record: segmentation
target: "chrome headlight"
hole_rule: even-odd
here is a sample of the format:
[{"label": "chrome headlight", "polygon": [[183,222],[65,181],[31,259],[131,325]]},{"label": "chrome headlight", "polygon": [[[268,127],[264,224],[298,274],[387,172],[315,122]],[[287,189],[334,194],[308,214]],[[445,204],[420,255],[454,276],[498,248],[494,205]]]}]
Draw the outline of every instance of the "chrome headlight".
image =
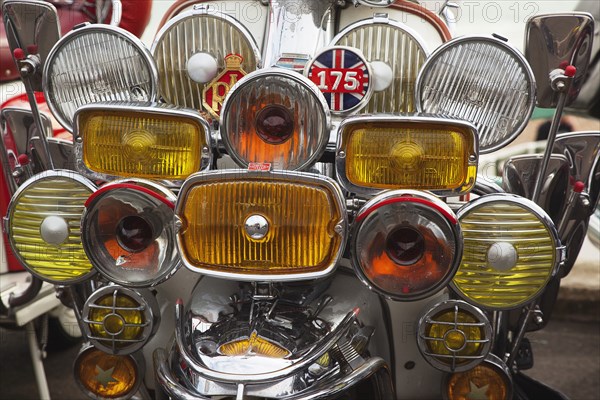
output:
[{"label": "chrome headlight", "polygon": [[134,181],[116,181],[104,186],[91,196],[85,204],[86,208],[81,220],[83,246],[92,264],[105,276],[112,281],[127,286],[141,287],[154,285],[162,281],[175,271],[179,264],[179,259],[175,247],[175,231],[173,223],[175,195],[159,185],[150,181],[138,180]]},{"label": "chrome headlight", "polygon": [[209,168],[212,156],[210,149],[210,129],[207,123],[196,111],[151,103],[119,103],[115,102],[82,106],[75,114],[76,130],[74,134],[75,149],[78,170],[90,177],[107,181],[119,177],[129,177],[144,178],[167,181],[181,181],[193,173]]},{"label": "chrome headlight", "polygon": [[85,335],[98,349],[111,354],[131,354],[146,344],[157,330],[160,322],[160,311],[155,297],[148,290],[143,294],[134,290],[117,286],[105,286],[95,291],[86,301],[82,310],[83,324]]},{"label": "chrome headlight", "polygon": [[221,136],[228,153],[240,166],[245,167],[252,162],[271,163],[274,169],[291,170],[303,169],[315,163],[326,148],[329,139],[330,119],[329,109],[323,95],[309,79],[295,72],[279,69],[264,69],[250,74],[239,81],[229,94],[225,102],[221,116]]},{"label": "chrome headlight", "polygon": [[[220,113],[221,106],[229,90],[241,76],[254,71],[260,64],[260,53],[252,36],[242,24],[231,16],[201,6],[200,8],[185,12],[168,21],[158,34],[152,47],[152,53],[156,60],[160,81],[160,93],[166,102],[198,110],[205,110],[217,119]],[[239,56],[239,62],[233,69],[226,59],[229,54]]]},{"label": "chrome headlight", "polygon": [[359,49],[370,63],[374,74],[373,82],[374,92],[367,104],[360,112],[369,113],[411,112],[415,110],[414,97],[414,91],[417,75],[428,54],[419,34],[404,24],[391,20],[378,18],[373,18],[354,23],[342,30],[333,40],[333,45],[346,46]]},{"label": "chrome headlight", "polygon": [[397,300],[414,300],[430,296],[445,287],[456,271],[462,250],[462,237],[456,216],[448,206],[440,200],[424,192],[408,191],[390,191],[376,197],[366,203],[356,216],[352,230],[351,248],[353,265],[359,277],[366,285],[387,297]]},{"label": "chrome headlight", "polygon": [[418,335],[418,346],[425,359],[434,367],[444,371],[452,372],[469,370],[482,362],[490,352],[492,341],[492,327],[487,317],[478,309],[463,301],[449,300],[435,306],[424,315],[419,322]]},{"label": "chrome headlight", "polygon": [[81,238],[80,220],[88,197],[96,190],[96,186],[90,181],[74,172],[61,170],[54,170],[37,174],[22,184],[15,193],[9,205],[7,213],[7,230],[12,250],[23,266],[40,279],[57,284],[71,284],[87,279],[94,271],[84,251]]},{"label": "chrome headlight", "polygon": [[471,122],[476,126],[479,136],[480,150],[482,154],[490,153],[510,143],[525,127],[533,111],[535,103],[535,81],[530,67],[525,59],[518,51],[503,40],[492,37],[461,37],[450,41],[439,47],[427,60],[419,74],[416,87],[417,110],[425,112],[445,115]]},{"label": "chrome headlight", "polygon": [[72,31],[63,37],[55,46],[49,55],[44,67],[43,80],[45,98],[54,116],[71,133],[75,111],[82,105],[98,102],[115,101],[152,101],[156,100],[157,71],[152,56],[140,40],[130,33],[120,28],[106,25],[88,25]]},{"label": "chrome headlight", "polygon": [[463,194],[469,191],[475,183],[478,157],[478,144],[475,127],[464,121],[437,118],[422,115],[418,116],[359,116],[346,119],[339,125],[336,158],[336,172],[340,181],[348,191],[355,193],[373,194],[387,189],[409,189],[428,190],[439,195]]},{"label": "chrome headlight", "polygon": [[464,237],[464,251],[460,266],[452,282],[453,287],[459,295],[467,301],[485,309],[504,310],[518,307],[531,301],[542,292],[564,258],[564,249],[561,245],[554,225],[543,209],[528,199],[509,194],[486,195],[470,202],[459,210],[458,214]]},{"label": "chrome headlight", "polygon": [[252,172],[231,170],[226,172],[207,173],[192,175],[182,186],[176,205],[176,213],[181,222],[181,228],[177,235],[177,246],[183,262],[190,269],[203,274],[235,279],[268,281],[299,280],[323,276],[332,272],[342,252],[346,234],[346,211],[342,193],[335,181],[317,175],[287,171],[281,172]]}]

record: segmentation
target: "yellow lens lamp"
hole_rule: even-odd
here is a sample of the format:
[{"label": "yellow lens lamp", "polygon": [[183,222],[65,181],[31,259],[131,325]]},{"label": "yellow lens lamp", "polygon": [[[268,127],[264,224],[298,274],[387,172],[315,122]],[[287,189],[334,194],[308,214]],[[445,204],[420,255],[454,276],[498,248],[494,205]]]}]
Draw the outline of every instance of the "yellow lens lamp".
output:
[{"label": "yellow lens lamp", "polygon": [[444,400],[465,400],[476,399],[503,400],[509,400],[513,398],[513,383],[510,371],[501,359],[490,353],[484,361],[472,369],[466,371],[449,374],[445,379],[442,394]]}]

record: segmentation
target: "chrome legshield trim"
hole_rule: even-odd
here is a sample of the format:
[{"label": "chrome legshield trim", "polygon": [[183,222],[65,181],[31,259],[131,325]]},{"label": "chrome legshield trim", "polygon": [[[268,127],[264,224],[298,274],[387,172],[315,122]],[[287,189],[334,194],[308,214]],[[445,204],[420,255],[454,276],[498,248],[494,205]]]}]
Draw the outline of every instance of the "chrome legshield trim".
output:
[{"label": "chrome legshield trim", "polygon": [[180,299],[175,306],[175,318],[176,322],[175,333],[176,344],[182,358],[192,370],[206,378],[214,381],[232,384],[252,384],[267,383],[277,381],[289,376],[302,369],[306,368],[317,360],[326,352],[334,346],[346,333],[357,317],[359,310],[356,309],[348,313],[335,330],[331,332],[317,345],[303,357],[303,359],[294,364],[273,372],[256,374],[246,374],[224,373],[212,370],[199,362],[190,350],[191,346],[184,337],[188,321],[184,315],[184,308],[183,303]]},{"label": "chrome legshield trim", "polygon": [[154,351],[153,356],[155,371],[155,379],[162,389],[166,391],[168,395],[176,399],[193,400],[210,400],[209,396],[208,398],[195,393],[180,385],[171,373],[167,360],[166,350],[158,348]]}]

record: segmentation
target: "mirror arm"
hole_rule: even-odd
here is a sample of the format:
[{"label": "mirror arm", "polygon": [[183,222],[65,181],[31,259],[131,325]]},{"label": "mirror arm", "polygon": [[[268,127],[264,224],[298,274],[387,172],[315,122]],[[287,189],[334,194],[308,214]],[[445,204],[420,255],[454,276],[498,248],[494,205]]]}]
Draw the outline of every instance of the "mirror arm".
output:
[{"label": "mirror arm", "polygon": [[22,49],[15,49],[14,53],[25,88],[33,116],[41,141],[43,150],[46,155],[48,165],[44,166],[47,169],[54,169],[54,165],[49,148],[46,134],[31,81],[31,77],[35,74],[40,67],[41,63],[39,57],[35,55],[30,55],[24,58],[24,53]]},{"label": "mirror arm", "polygon": [[552,89],[559,94],[558,102],[551,125],[543,158],[537,178],[536,183],[531,200],[538,204],[546,174],[548,165],[553,149],[560,122],[566,103],[568,92],[576,72],[576,68],[572,66],[567,66],[564,71],[560,69],[552,71],[550,75]]}]

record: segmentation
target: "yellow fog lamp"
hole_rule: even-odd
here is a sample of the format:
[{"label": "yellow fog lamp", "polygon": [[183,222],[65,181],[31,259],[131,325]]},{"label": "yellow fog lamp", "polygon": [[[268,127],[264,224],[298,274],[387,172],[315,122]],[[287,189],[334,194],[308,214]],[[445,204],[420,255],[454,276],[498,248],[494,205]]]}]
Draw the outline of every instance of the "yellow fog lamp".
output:
[{"label": "yellow fog lamp", "polygon": [[339,127],[338,134],[336,162],[338,178],[349,192],[371,194],[390,189],[412,189],[427,190],[440,195],[450,195],[466,193],[474,186],[476,177],[478,160],[478,143],[475,128],[467,122],[447,119],[433,118],[422,115],[409,116],[358,116],[345,119]]},{"label": "yellow fog lamp", "polygon": [[23,266],[33,274],[43,280],[56,284],[70,284],[83,281],[88,278],[95,272],[84,251],[81,238],[80,222],[85,202],[97,188],[91,181],[72,171],[56,170],[39,173],[22,184],[12,197],[7,212],[7,232],[12,251]]},{"label": "yellow fog lamp", "polygon": [[160,314],[157,301],[149,291],[138,291],[118,286],[111,285],[98,289],[87,299],[82,311],[85,335],[96,348],[111,354],[129,354],[141,348],[151,338],[158,328],[160,321]]},{"label": "yellow fog lamp", "polygon": [[78,109],[75,115],[76,129],[74,134],[76,155],[78,155],[78,169],[90,177],[105,180],[109,180],[119,176],[171,181],[183,180],[192,173],[209,168],[212,156],[210,149],[210,130],[206,121],[196,111],[157,104],[145,103],[115,103],[90,104]]},{"label": "yellow fog lamp", "polygon": [[265,337],[258,335],[256,331],[253,331],[250,335],[234,339],[220,345],[217,351],[221,354],[229,356],[243,356],[254,355],[272,358],[285,358],[291,355],[291,352],[276,342]]},{"label": "yellow fog lamp", "polygon": [[553,223],[544,210],[528,199],[508,194],[494,194],[480,197],[464,206],[457,212],[464,236],[464,252],[459,268],[451,284],[457,294],[470,303],[486,309],[503,310],[515,308],[528,303],[541,293],[550,279],[556,272],[564,257],[564,251]]},{"label": "yellow fog lamp", "polygon": [[387,297],[397,300],[415,300],[429,296],[444,288],[453,276],[458,266],[462,250],[462,237],[457,218],[449,207],[439,199],[427,193],[414,191],[390,191],[377,196],[365,204],[358,213],[353,224],[350,246],[353,264],[358,276],[367,286]]},{"label": "yellow fog lamp", "polygon": [[442,393],[444,400],[463,400],[478,399],[501,400],[508,400],[513,398],[513,384],[510,372],[505,364],[498,357],[493,354],[489,354],[487,358],[480,364],[472,369],[463,372],[459,372],[448,375],[444,383],[444,389]]},{"label": "yellow fog lamp", "polygon": [[176,211],[181,227],[177,235],[177,247],[184,265],[194,271],[218,277],[244,280],[277,281],[310,279],[326,275],[333,271],[342,252],[346,234],[346,217],[345,202],[341,190],[335,181],[319,175],[287,171],[283,172],[253,172],[237,170],[194,174],[184,182],[177,200]]},{"label": "yellow fog lamp", "polygon": [[81,219],[83,247],[91,262],[101,274],[110,280],[125,286],[142,287],[153,286],[167,279],[180,266],[180,260],[175,247],[174,205],[176,198],[172,192],[158,184],[151,181],[137,179],[116,181],[105,185],[85,202],[85,211]]},{"label": "yellow fog lamp", "polygon": [[157,90],[157,72],[155,63],[149,51],[139,39],[124,29],[107,25],[95,24],[81,27],[73,30],[63,37],[53,48],[44,64],[43,79],[44,95],[50,109],[60,124],[72,132],[75,111],[82,106],[91,103],[113,101],[155,101]]},{"label": "yellow fog lamp", "polygon": [[483,361],[490,351],[492,339],[492,330],[490,322],[483,312],[463,301],[449,300],[436,305],[423,316],[419,322],[418,333],[418,347],[425,359],[435,368],[445,371],[465,371],[474,367]]},{"label": "yellow fog lamp", "polygon": [[74,364],[74,372],[75,380],[85,394],[90,397],[96,399],[127,399],[133,396],[137,391],[142,381],[143,369],[140,363],[131,355],[111,355],[97,349],[92,346],[88,346],[83,348],[77,357]]},{"label": "yellow fog lamp", "polygon": [[487,154],[505,146],[517,137],[525,127],[534,109],[536,84],[531,68],[521,53],[515,48],[499,37],[475,36],[462,36],[440,46],[427,60],[420,70],[416,85],[416,102],[418,111],[443,115],[472,122],[477,129],[481,154]]},{"label": "yellow fog lamp", "polygon": [[221,116],[221,136],[228,153],[240,166],[245,168],[251,162],[272,163],[274,169],[297,170],[305,169],[317,161],[326,148],[330,133],[330,113],[325,98],[314,83],[307,78],[295,72],[277,68],[259,70],[246,76],[233,87],[224,104]]}]

